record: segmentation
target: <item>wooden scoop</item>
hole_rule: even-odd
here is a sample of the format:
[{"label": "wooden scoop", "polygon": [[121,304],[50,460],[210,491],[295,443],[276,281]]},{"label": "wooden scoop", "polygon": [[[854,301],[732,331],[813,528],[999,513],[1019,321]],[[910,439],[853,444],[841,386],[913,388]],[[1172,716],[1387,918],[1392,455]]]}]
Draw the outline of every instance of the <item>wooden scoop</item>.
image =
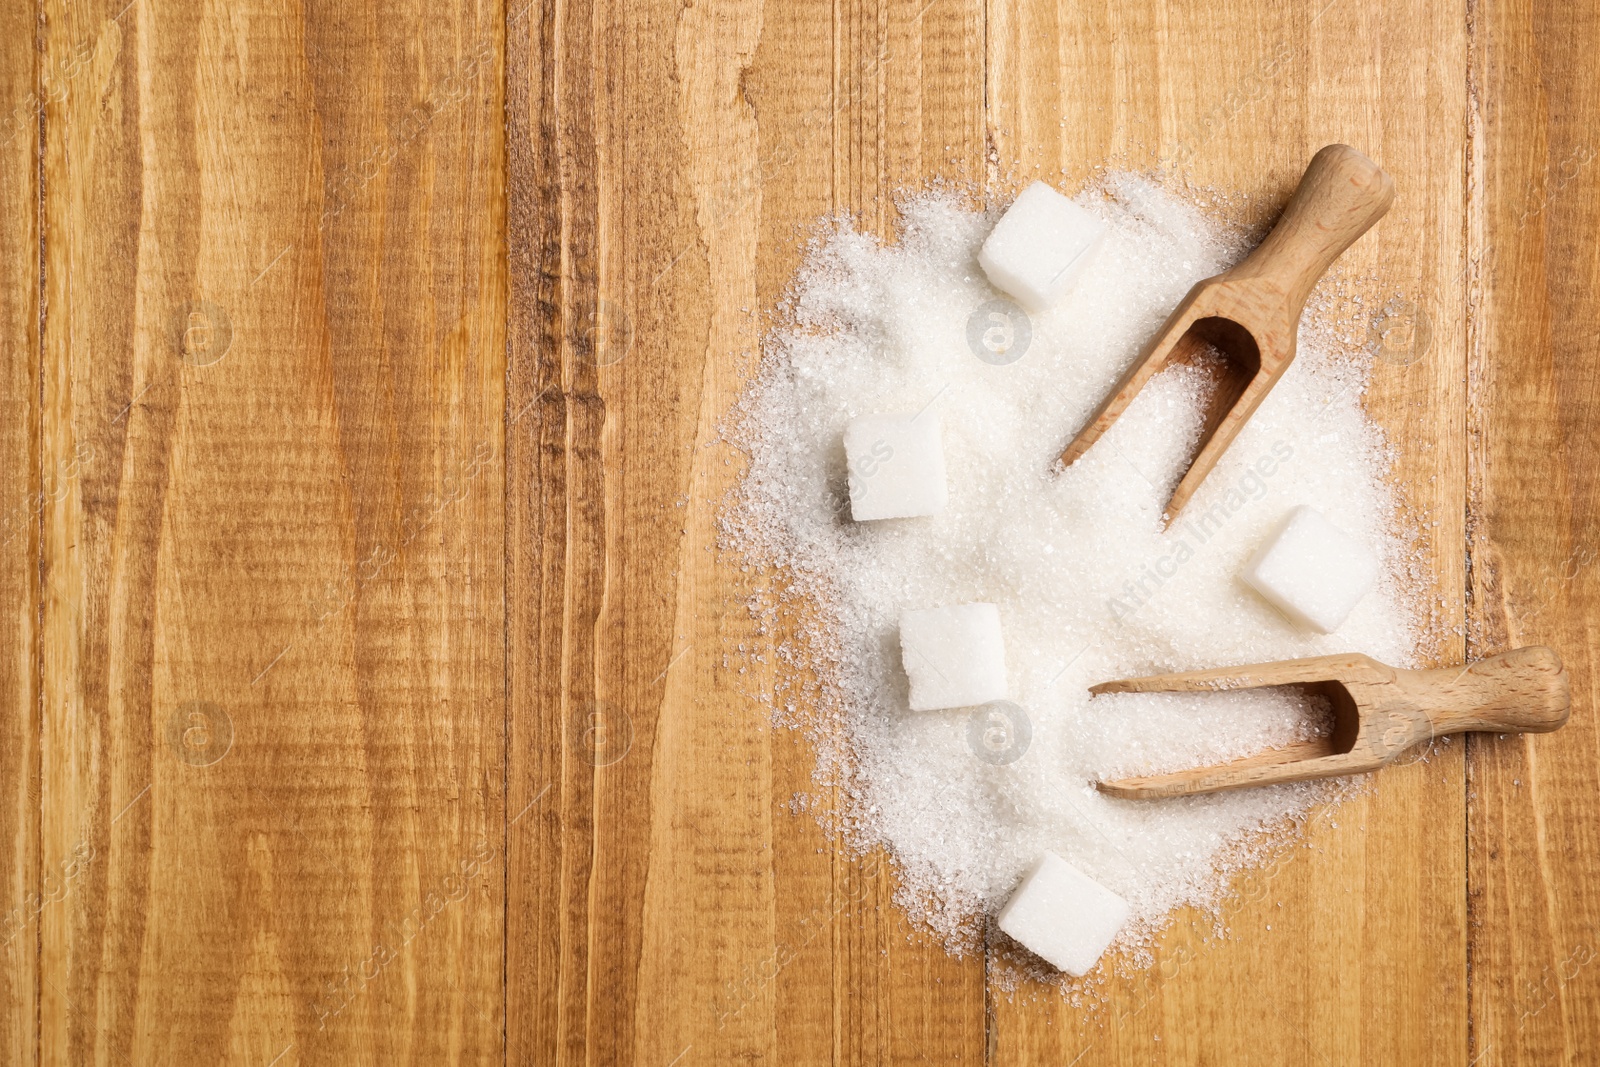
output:
[{"label": "wooden scoop", "polygon": [[1185,505],[1294,358],[1299,320],[1307,297],[1332,262],[1387,211],[1393,198],[1393,182],[1376,164],[1350,146],[1334,144],[1317,151],[1276,225],[1263,242],[1238,265],[1193,287],[1125,375],[1116,390],[1061,455],[1062,465],[1071,465],[1093,445],[1154,375],[1172,362],[1192,359],[1205,344],[1222,355],[1226,370],[1212,396],[1201,433],[1198,452],[1164,510],[1169,522]]},{"label": "wooden scoop", "polygon": [[1183,796],[1269,784],[1371,772],[1391,762],[1408,747],[1438,736],[1462,731],[1545,732],[1557,729],[1568,720],[1570,703],[1567,677],[1559,655],[1546,646],[1527,646],[1459,667],[1425,670],[1396,669],[1357,653],[1256,665],[1158,675],[1103,683],[1090,688],[1091,694],[1227,690],[1290,684],[1304,685],[1332,700],[1335,726],[1328,737],[1262,753],[1224,764],[1180,772],[1096,783],[1102,792],[1129,799]]}]

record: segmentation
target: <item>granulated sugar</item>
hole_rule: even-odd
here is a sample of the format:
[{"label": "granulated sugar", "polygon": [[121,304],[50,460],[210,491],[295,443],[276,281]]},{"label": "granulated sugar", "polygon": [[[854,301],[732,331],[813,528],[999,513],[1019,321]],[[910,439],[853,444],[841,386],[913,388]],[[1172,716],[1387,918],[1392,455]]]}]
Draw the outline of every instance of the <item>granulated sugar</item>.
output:
[{"label": "granulated sugar", "polygon": [[[999,210],[975,211],[953,193],[926,193],[903,202],[900,237],[887,246],[841,222],[813,244],[758,372],[729,423],[728,436],[751,460],[724,523],[728,542],[774,579],[757,610],[789,636],[779,650],[791,674],[768,699],[779,721],[807,729],[818,747],[818,785],[842,786],[843,809],[825,813],[825,824],[857,849],[886,846],[904,878],[899,903],[960,952],[982,942],[988,922],[1029,867],[1048,849],[1129,901],[1134,917],[1120,944],[1135,947],[1178,905],[1216,906],[1229,878],[1337,786],[1280,786],[1171,801],[1123,801],[1099,794],[1094,780],[1203,765],[1306,738],[1323,725],[1318,710],[1291,691],[1089,698],[1091,683],[1150,672],[1231,665],[1355,650],[1398,665],[1414,661],[1420,631],[1402,575],[1419,571],[1416,555],[1396,532],[1384,441],[1360,407],[1367,365],[1309,322],[1302,326],[1299,357],[1171,528],[1161,528],[1162,509],[1197,438],[1206,374],[1178,367],[1158,376],[1100,442],[1069,470],[1055,460],[1189,286],[1240,258],[1240,237],[1172,194],[1138,177],[1115,174],[1076,198],[1111,227],[1098,259],[1059,306],[1026,320],[988,285],[975,257]],[[1334,635],[1300,631],[1238,580],[1243,564],[1293,507],[1307,503],[1372,546],[1385,576]],[[981,602],[999,605],[1012,704],[974,711],[910,712],[896,626],[902,609]],[[853,523],[840,435],[855,415],[937,411],[949,481],[949,504],[934,517]]]}]

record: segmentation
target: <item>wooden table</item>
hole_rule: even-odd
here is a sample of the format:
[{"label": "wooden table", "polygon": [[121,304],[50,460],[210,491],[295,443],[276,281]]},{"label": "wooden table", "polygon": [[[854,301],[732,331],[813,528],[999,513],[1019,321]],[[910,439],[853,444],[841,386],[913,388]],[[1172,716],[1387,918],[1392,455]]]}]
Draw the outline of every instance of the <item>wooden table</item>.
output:
[{"label": "wooden table", "polygon": [[[1593,714],[1600,596],[1600,363],[1595,294],[1600,284],[1600,12],[1585,4],[1218,1],[1187,12],[1153,1],[558,2],[19,0],[0,12],[0,328],[4,328],[0,716],[4,1063],[82,1065],[922,1063],[1535,1064],[1593,1062],[1600,1037],[1600,743]],[[716,432],[815,217],[844,209],[889,234],[894,191],[934,178],[1005,185],[1037,174],[1075,184],[1103,164],[1186,171],[1197,184],[1250,193],[1265,223],[1316,146],[1337,140],[1363,147],[1395,176],[1396,208],[1346,259],[1362,293],[1396,297],[1368,402],[1397,445],[1397,476],[1422,521],[1446,660],[1544,641],[1567,657],[1576,700],[1571,724],[1550,737],[1470,740],[1383,774],[1371,795],[1313,822],[1305,850],[1242,884],[1221,943],[1181,916],[1150,967],[1090,1017],[1039,989],[990,986],[982,956],[954,959],[902,920],[887,864],[844,858],[789,801],[810,782],[811,754],[743,695],[776,675],[736,651],[767,647],[742,606],[756,579],[718,556],[716,502],[739,466]]]}]

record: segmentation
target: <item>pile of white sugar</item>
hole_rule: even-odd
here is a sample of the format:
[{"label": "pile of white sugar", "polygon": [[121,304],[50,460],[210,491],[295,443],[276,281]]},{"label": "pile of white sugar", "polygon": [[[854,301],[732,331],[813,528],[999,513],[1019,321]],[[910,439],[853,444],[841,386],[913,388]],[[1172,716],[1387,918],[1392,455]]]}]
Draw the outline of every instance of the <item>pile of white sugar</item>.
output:
[{"label": "pile of white sugar", "polygon": [[[756,608],[778,636],[786,668],[776,692],[761,694],[781,722],[806,729],[818,746],[818,787],[837,787],[843,800],[820,815],[853,849],[888,848],[902,875],[901,905],[960,952],[982,942],[989,919],[1046,849],[1127,899],[1134,914],[1119,943],[1136,947],[1179,905],[1217,906],[1232,874],[1260,857],[1329,786],[1280,786],[1178,800],[1124,801],[1098,793],[1094,780],[1204,765],[1304,738],[1320,726],[1317,711],[1290,691],[1089,698],[1091,683],[1158,671],[1233,665],[1354,650],[1400,666],[1414,661],[1421,630],[1410,592],[1422,563],[1399,534],[1383,439],[1360,407],[1368,360],[1342,347],[1307,313],[1296,361],[1174,524],[1163,530],[1159,517],[1197,436],[1206,375],[1181,367],[1158,376],[1086,457],[1064,472],[1055,461],[1190,285],[1236,262],[1246,247],[1236,232],[1144,178],[1113,174],[1076,198],[1111,228],[1097,259],[1058,307],[1025,319],[989,285],[975,257],[1000,211],[976,211],[954,193],[928,192],[901,203],[901,233],[888,245],[837,222],[811,246],[779,325],[766,339],[761,367],[729,421],[727,435],[750,459],[724,524],[728,541],[769,578]],[[1295,506],[1308,503],[1366,542],[1382,560],[1384,577],[1333,636],[1298,630],[1237,578],[1247,559]],[[896,628],[901,610],[973,602],[997,604],[1003,621],[1010,705],[977,711],[910,712]],[[948,472],[949,504],[935,517],[853,523],[841,437],[848,420],[867,413],[937,411]]]}]

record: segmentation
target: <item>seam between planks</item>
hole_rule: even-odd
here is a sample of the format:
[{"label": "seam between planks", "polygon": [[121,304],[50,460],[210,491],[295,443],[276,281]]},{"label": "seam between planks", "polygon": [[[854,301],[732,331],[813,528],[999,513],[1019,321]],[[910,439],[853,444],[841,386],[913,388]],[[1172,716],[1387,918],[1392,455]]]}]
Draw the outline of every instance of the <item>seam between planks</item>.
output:
[{"label": "seam between planks", "polygon": [[[1464,567],[1462,593],[1463,663],[1475,653],[1472,621],[1476,576],[1472,548],[1476,492],[1475,479],[1473,419],[1476,408],[1473,371],[1481,365],[1475,295],[1480,254],[1483,213],[1480,154],[1483,133],[1479,93],[1481,89],[1477,0],[1464,0],[1465,71],[1465,116],[1462,205],[1462,246],[1463,270],[1461,300],[1464,334],[1463,371],[1466,384],[1462,416],[1463,468],[1463,506],[1462,545]],[[1472,798],[1475,766],[1479,757],[1479,745],[1471,732],[1463,740],[1463,820],[1464,848],[1463,890],[1466,927],[1464,945],[1465,1051],[1473,1065],[1476,1035],[1473,989],[1474,982],[1473,811]]]},{"label": "seam between planks", "polygon": [[[46,325],[47,310],[46,273],[45,153],[47,130],[47,110],[44,105],[43,58],[46,44],[44,0],[34,4],[33,93],[36,109],[36,139],[34,147],[36,241],[38,246],[35,280],[37,303],[36,335],[34,340],[35,370],[34,407],[29,435],[33,456],[30,492],[32,500],[42,494],[44,454],[42,432],[45,407]],[[34,802],[27,810],[27,833],[30,839],[32,885],[43,884],[42,812],[44,797],[43,781],[44,657],[44,551],[45,509],[38,507],[35,520],[33,588],[27,592],[34,600],[33,625],[29,643],[34,676],[33,746],[26,772],[33,783]],[[43,922],[35,925],[30,994],[33,1006],[33,1065],[42,1063]]]},{"label": "seam between planks", "polygon": [[501,817],[502,821],[501,864],[502,883],[501,962],[501,1009],[500,1038],[502,1067],[509,1067],[509,1036],[510,1008],[509,991],[511,831],[510,822],[510,761],[512,757],[512,697],[513,687],[511,578],[514,572],[513,550],[514,518],[512,443],[510,413],[514,397],[514,367],[512,314],[515,264],[511,252],[511,142],[513,126],[510,50],[512,33],[508,4],[503,0],[498,4],[501,35],[501,108],[504,140],[499,160],[502,168],[501,253],[505,257],[507,273],[504,284],[503,325],[502,441],[501,446],[502,492],[501,534],[502,538],[502,688]]},{"label": "seam between planks", "polygon": [[[976,5],[980,24],[980,38],[982,42],[980,120],[980,141],[985,177],[990,184],[998,178],[998,162],[991,164],[992,150],[995,146],[992,136],[991,62],[992,52],[990,6],[988,0],[982,0]],[[990,940],[986,934],[984,948],[983,989],[984,1061],[985,1067],[991,1067],[995,1061],[999,1038],[992,981],[992,956]]]}]

